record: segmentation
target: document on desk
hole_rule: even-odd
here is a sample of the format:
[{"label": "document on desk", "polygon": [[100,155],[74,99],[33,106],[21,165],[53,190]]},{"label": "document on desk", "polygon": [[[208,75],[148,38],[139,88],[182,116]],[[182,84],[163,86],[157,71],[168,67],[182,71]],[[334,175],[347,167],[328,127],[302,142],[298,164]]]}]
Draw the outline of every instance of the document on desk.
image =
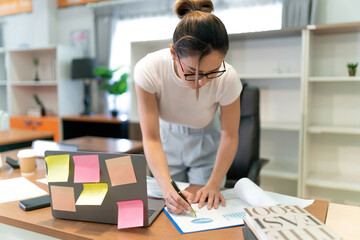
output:
[{"label": "document on desk", "polygon": [[180,233],[187,233],[203,231],[211,230],[228,227],[239,226],[244,224],[243,219],[247,213],[243,209],[247,206],[241,200],[237,199],[230,199],[226,201],[226,207],[219,206],[219,209],[214,209],[208,210],[206,205],[200,209],[198,208],[198,204],[192,204],[193,209],[196,213],[197,217],[194,217],[191,212],[186,212],[181,215],[177,215],[169,213],[165,208],[164,211],[165,213],[173,223]]},{"label": "document on desk", "polygon": [[191,212],[185,212],[180,215],[170,214],[165,207],[164,211],[165,213],[179,231],[181,233],[187,233],[211,230],[229,227],[239,226],[244,224],[243,218],[245,217],[246,213],[244,209],[245,207],[256,206],[272,206],[280,204],[283,205],[298,205],[302,207],[306,207],[312,204],[315,200],[307,200],[280,194],[263,191],[260,187],[247,178],[242,178],[237,183],[233,189],[225,190],[221,192],[226,200],[226,207],[219,206],[219,208],[208,210],[206,205],[200,209],[198,208],[198,204],[191,204],[196,213],[197,218],[194,217]]},{"label": "document on desk", "polygon": [[15,178],[3,180],[0,180],[0,193],[1,191],[0,199],[0,203],[8,202],[17,200],[21,200],[29,198],[38,197],[38,196],[47,195],[48,193],[37,186],[25,178],[23,177],[18,177],[20,178]]}]

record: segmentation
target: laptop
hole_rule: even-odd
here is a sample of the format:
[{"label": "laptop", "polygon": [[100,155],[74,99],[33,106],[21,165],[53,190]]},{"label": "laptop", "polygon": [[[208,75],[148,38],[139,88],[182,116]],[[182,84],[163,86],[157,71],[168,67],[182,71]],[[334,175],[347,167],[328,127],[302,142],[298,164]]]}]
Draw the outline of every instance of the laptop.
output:
[{"label": "laptop", "polygon": [[[52,216],[56,218],[114,224],[118,224],[118,228],[141,227],[146,227],[151,225],[161,212],[165,205],[164,199],[152,199],[147,197],[146,166],[145,155],[78,151],[57,151],[49,150],[45,152],[46,167],[51,205]],[[85,192],[94,186],[106,186],[107,190],[101,189]],[[106,191],[105,195],[95,197],[90,195],[94,193],[100,195]],[[132,221],[139,222],[131,227]],[[139,224],[142,219],[143,223]]]}]

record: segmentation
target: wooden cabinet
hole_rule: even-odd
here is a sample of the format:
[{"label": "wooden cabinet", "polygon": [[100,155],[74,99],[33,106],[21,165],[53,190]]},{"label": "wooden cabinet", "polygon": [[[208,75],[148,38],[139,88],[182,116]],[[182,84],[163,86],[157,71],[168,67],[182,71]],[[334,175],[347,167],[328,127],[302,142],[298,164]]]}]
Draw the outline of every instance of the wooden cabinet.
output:
[{"label": "wooden cabinet", "polygon": [[19,129],[24,129],[40,131],[46,132],[50,132],[54,134],[54,140],[56,141],[60,141],[60,125],[59,118],[53,116],[41,117],[19,116],[13,116],[15,117],[10,117],[10,128]]}]

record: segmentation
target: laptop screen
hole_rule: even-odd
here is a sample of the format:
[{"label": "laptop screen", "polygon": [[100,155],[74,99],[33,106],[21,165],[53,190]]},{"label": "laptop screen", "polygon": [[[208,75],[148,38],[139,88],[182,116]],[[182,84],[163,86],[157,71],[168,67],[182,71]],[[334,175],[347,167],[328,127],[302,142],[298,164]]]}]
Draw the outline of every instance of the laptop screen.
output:
[{"label": "laptop screen", "polygon": [[146,161],[143,155],[120,154],[112,153],[60,151],[45,151],[45,157],[47,172],[47,177],[51,202],[52,215],[56,218],[116,224],[121,228],[144,226],[148,226],[148,206],[146,184]]}]

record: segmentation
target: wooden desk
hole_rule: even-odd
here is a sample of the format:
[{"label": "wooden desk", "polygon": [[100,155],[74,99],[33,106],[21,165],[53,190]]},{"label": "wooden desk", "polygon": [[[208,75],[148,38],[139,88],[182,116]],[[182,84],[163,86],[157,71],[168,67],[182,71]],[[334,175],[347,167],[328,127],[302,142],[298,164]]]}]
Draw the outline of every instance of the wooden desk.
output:
[{"label": "wooden desk", "polygon": [[139,153],[143,152],[143,146],[142,141],[131,140],[127,139],[112,138],[100,137],[89,136],[81,137],[70,139],[63,141],[63,143],[77,145],[79,150],[108,152],[129,153]]},{"label": "wooden desk", "polygon": [[41,132],[33,130],[11,129],[3,131],[0,131],[0,152],[5,151],[31,146],[32,142],[32,141],[40,139],[52,140],[54,136],[53,133],[47,132]]},{"label": "wooden desk", "polygon": [[[190,239],[205,240],[214,239],[239,240],[243,239],[242,227],[235,227],[195,233],[185,234],[180,234],[164,213],[161,213],[153,225],[147,228],[135,228],[122,230],[118,230],[116,225],[95,223],[68,220],[56,219],[52,217],[51,209],[47,208],[26,212],[19,208],[17,201],[0,204],[0,223],[9,225],[58,238],[65,239],[130,239],[166,240],[171,239]],[[317,200],[312,205],[306,208],[310,212],[316,217],[324,222],[326,217],[328,202]],[[45,177],[45,161],[42,159],[37,159],[37,168],[36,175],[28,179],[41,188],[48,191],[47,186],[41,183],[35,182],[36,179]],[[5,164],[0,172],[0,179],[14,178],[20,176],[19,170],[13,170]],[[190,186],[188,190],[194,193],[201,186]],[[12,152],[2,153],[2,156],[14,154],[17,151],[10,151]]]},{"label": "wooden desk", "polygon": [[121,120],[120,117],[114,118],[108,115],[93,115],[91,116],[68,116],[62,117],[63,137],[64,140],[84,136],[97,136],[101,137],[122,138],[128,138],[128,120]]},{"label": "wooden desk", "polygon": [[331,203],[330,202],[328,210],[328,215],[326,221],[326,225],[336,233],[342,237],[347,240],[356,240],[360,239],[360,207],[350,206],[341,204]]}]

